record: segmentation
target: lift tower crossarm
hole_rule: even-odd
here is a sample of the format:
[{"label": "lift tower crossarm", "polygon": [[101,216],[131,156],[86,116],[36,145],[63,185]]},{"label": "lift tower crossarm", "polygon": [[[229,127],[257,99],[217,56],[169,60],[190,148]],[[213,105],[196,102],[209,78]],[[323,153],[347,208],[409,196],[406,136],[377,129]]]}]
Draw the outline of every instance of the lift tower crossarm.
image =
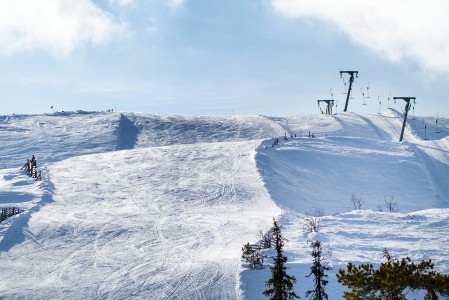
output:
[{"label": "lift tower crossarm", "polygon": [[352,85],[352,84],[354,80],[354,73],[358,78],[358,71],[340,71],[340,77],[342,77],[343,73],[346,73],[350,75],[349,86],[347,94],[347,96],[344,111],[345,113],[347,110],[348,104],[350,96]]},{"label": "lift tower crossarm", "polygon": [[405,129],[408,112],[409,111],[411,107],[410,105],[410,101],[413,100],[413,101],[417,98],[415,97],[393,97],[394,100],[403,100],[407,103],[406,104],[404,112],[404,118],[401,133],[399,141],[400,142],[403,140],[404,130]]},{"label": "lift tower crossarm", "polygon": [[318,105],[319,107],[321,102],[325,102],[327,104],[326,109],[326,114],[328,115],[332,115],[332,108],[334,105],[334,100],[317,100]]}]

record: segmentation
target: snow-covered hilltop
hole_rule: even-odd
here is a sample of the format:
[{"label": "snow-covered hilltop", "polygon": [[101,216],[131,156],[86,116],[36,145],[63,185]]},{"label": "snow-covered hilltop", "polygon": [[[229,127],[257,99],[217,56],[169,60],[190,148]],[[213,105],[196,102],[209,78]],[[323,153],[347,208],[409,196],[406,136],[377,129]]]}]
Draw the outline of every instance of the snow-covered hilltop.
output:
[{"label": "snow-covered hilltop", "polygon": [[[302,296],[312,285],[308,270],[311,260],[307,240],[321,239],[325,251],[331,250],[334,269],[330,274],[329,299],[341,299],[341,289],[333,275],[346,261],[379,263],[385,246],[395,255],[434,260],[439,271],[449,273],[448,247],[449,211],[449,121],[441,118],[437,125],[432,118],[410,118],[403,143],[398,142],[403,116],[392,109],[380,115],[359,115],[354,113],[276,118],[261,116],[196,117],[137,113],[95,113],[85,112],[27,116],[0,116],[0,207],[18,207],[26,211],[0,223],[0,298],[69,299],[103,298],[174,299],[261,299],[268,270],[253,271],[244,269],[240,260],[242,244],[256,241],[271,225],[273,216],[279,218],[289,241],[286,246],[290,270],[298,279],[297,294]],[[322,230],[317,233],[304,232],[304,213],[323,210]],[[38,159],[38,166],[43,172],[43,181],[35,182],[19,169],[33,153]],[[354,210],[351,196],[361,199],[361,210]],[[387,212],[386,199],[394,206],[395,213]]]}]

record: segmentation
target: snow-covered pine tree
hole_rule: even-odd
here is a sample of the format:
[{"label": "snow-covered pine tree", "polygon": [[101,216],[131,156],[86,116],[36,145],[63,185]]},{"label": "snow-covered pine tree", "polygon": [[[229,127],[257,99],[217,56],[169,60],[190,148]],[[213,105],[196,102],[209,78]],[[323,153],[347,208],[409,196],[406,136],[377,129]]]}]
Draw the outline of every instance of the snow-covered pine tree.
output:
[{"label": "snow-covered pine tree", "polygon": [[281,228],[273,217],[273,242],[275,246],[276,256],[272,257],[274,264],[269,266],[272,276],[267,280],[265,285],[269,288],[263,292],[264,295],[270,297],[269,300],[278,300],[299,299],[300,297],[296,295],[293,290],[293,286],[296,282],[296,278],[287,274],[285,265],[287,261],[287,257],[283,256],[283,248],[285,239],[282,237]]},{"label": "snow-covered pine tree", "polygon": [[325,291],[325,287],[329,281],[323,279],[329,277],[325,273],[326,271],[331,270],[331,267],[323,263],[324,258],[321,255],[322,250],[320,241],[316,240],[311,242],[312,251],[313,263],[310,274],[305,277],[309,277],[313,275],[314,279],[314,285],[315,289],[310,291],[306,291],[306,297],[311,297],[308,299],[317,300],[327,300],[328,296]]},{"label": "snow-covered pine tree", "polygon": [[253,269],[255,268],[256,262],[256,254],[249,243],[249,242],[243,246],[242,249],[242,258],[248,263],[250,268]]}]

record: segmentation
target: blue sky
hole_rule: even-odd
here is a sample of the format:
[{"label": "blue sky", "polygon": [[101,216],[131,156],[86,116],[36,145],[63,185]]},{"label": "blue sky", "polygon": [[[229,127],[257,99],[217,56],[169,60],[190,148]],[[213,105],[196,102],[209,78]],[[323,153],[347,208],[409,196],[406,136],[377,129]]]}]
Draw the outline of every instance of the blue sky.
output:
[{"label": "blue sky", "polygon": [[[390,96],[416,96],[415,114],[426,116],[449,116],[449,30],[445,24],[449,5],[443,0],[432,0],[425,3],[417,0],[377,1],[355,0],[163,0],[33,0],[5,0],[0,3],[0,56],[1,114],[51,112],[51,105],[56,110],[104,110],[115,108],[120,111],[137,111],[176,114],[213,115],[248,114],[284,115],[320,113],[315,100],[334,98],[339,104],[334,110],[341,111],[344,106],[344,85],[339,70],[358,70],[360,77],[356,79],[348,110],[363,113],[375,113],[386,108]],[[390,106],[400,110],[404,103],[390,101]],[[368,96],[367,86],[371,97],[365,99],[364,106],[362,93]]]}]

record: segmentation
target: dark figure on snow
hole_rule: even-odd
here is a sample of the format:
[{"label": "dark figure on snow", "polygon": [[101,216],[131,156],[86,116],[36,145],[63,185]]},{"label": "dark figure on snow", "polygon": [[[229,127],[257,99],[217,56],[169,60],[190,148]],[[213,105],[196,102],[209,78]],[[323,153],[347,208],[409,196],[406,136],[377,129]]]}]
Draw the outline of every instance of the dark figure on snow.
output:
[{"label": "dark figure on snow", "polygon": [[24,171],[29,172],[29,169],[30,161],[28,158],[27,161],[21,168],[21,170],[26,170]]},{"label": "dark figure on snow", "polygon": [[32,166],[36,167],[37,165],[37,160],[34,155],[32,155],[32,159],[31,160]]},{"label": "dark figure on snow", "polygon": [[30,175],[30,176],[34,178],[37,178],[37,170],[35,166],[32,167],[32,171]]}]

